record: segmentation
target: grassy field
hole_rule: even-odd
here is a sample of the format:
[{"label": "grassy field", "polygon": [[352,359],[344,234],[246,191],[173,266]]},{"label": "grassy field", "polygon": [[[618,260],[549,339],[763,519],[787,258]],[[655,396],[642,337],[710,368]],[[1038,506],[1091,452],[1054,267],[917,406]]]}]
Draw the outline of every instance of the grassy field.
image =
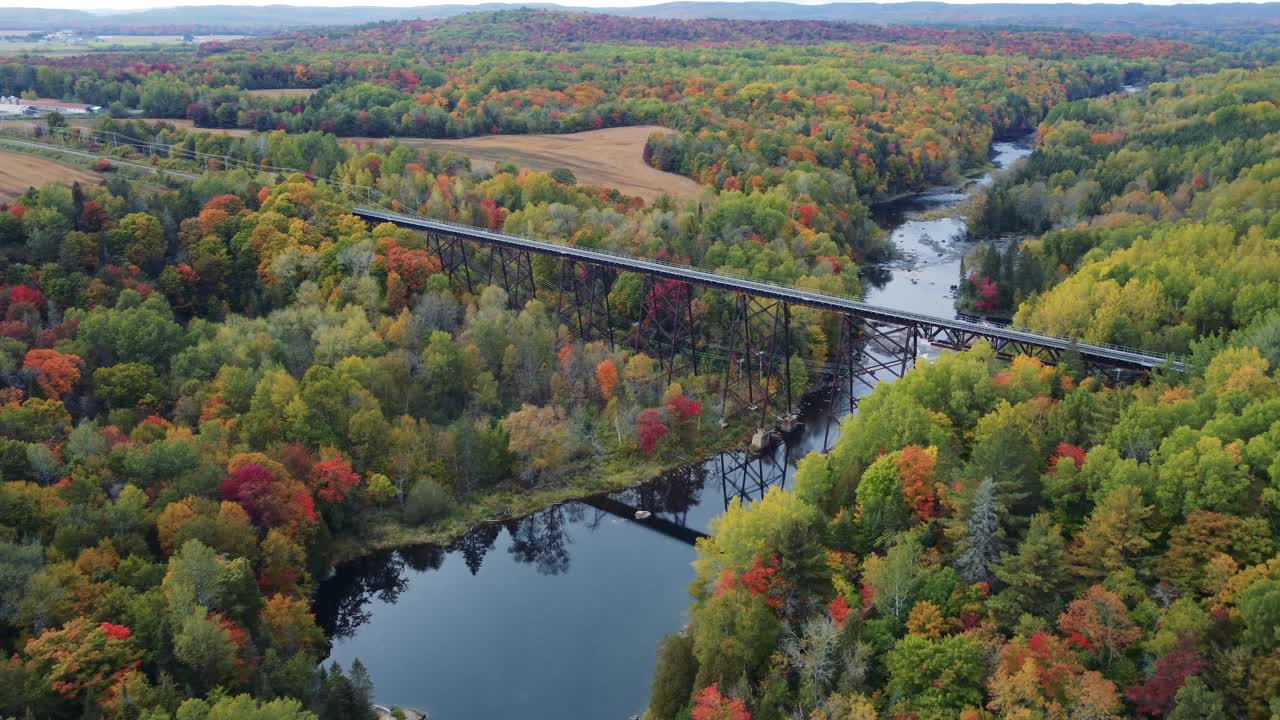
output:
[{"label": "grassy field", "polygon": [[[120,44],[124,45],[183,42],[183,35],[103,35],[95,37],[96,41],[108,44]],[[211,35],[195,35],[192,42],[196,44],[203,42],[222,41],[229,41],[243,39],[246,35],[226,34],[215,34]]]},{"label": "grassy field", "polygon": [[87,38],[81,42],[43,41],[32,41],[21,38],[17,32],[8,33],[9,40],[0,40],[0,56],[28,53],[53,57],[64,56],[121,48],[139,48],[162,47],[168,49],[176,47],[187,47],[193,51],[200,42],[237,40],[246,36],[240,35],[218,35],[198,36],[191,42],[184,42],[181,35],[116,35]]},{"label": "grassy field", "polygon": [[20,196],[33,186],[37,187],[50,182],[65,182],[69,184],[78,181],[83,184],[97,184],[101,179],[99,175],[89,171],[43,158],[16,152],[0,149],[0,203],[8,203]]},{"label": "grassy field", "polygon": [[698,193],[699,185],[691,179],[652,168],[643,161],[643,147],[651,132],[671,132],[663,127],[639,126],[554,135],[500,135],[451,140],[405,139],[410,144],[442,151],[450,150],[469,156],[478,168],[487,169],[501,161],[510,161],[519,166],[545,171],[563,167],[572,170],[579,183],[616,188],[624,194],[638,196],[650,201],[665,193],[675,196],[690,196]]}]

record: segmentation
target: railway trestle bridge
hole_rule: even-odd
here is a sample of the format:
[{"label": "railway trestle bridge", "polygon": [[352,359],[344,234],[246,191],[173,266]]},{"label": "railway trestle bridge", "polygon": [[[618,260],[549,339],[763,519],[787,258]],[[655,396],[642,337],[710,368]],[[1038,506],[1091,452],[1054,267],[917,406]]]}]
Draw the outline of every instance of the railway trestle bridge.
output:
[{"label": "railway trestle bridge", "polygon": [[[1002,356],[1031,355],[1051,364],[1072,361],[1085,371],[1113,382],[1141,379],[1158,367],[1180,372],[1182,365],[1164,355],[1115,346],[1083,343],[968,319],[943,318],[878,306],[841,296],[718,273],[687,266],[594,249],[565,245],[373,208],[356,208],[352,213],[371,223],[388,223],[426,234],[429,250],[438,255],[450,281],[474,292],[490,283],[501,287],[516,310],[539,292],[533,259],[543,257],[554,263],[549,274],[542,263],[543,291],[552,290],[549,304],[561,322],[584,341],[627,342],[654,357],[669,380],[679,374],[713,371],[723,374],[720,389],[723,415],[757,414],[757,443],[776,429],[791,430],[800,398],[792,396],[792,308],[809,307],[837,316],[840,330],[832,359],[821,367],[818,388],[829,393],[834,407],[856,408],[859,385],[871,387],[886,374],[901,378],[918,358],[921,342],[943,349],[964,350],[983,340]],[[692,303],[697,290],[725,292],[732,299],[724,345],[711,349],[700,332]],[[639,320],[624,320],[610,307],[609,293],[619,274],[636,273],[644,278]]]}]

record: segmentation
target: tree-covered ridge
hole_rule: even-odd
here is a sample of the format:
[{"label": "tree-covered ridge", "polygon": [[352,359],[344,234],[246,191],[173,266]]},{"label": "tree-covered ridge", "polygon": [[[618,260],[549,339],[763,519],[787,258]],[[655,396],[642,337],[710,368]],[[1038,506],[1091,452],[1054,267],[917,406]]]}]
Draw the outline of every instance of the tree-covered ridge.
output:
[{"label": "tree-covered ridge", "polygon": [[834,451],[802,460],[793,492],[774,491],[751,508],[732,506],[700,547],[690,627],[661,644],[648,718],[823,718],[1267,718],[1279,710],[1280,646],[1275,631],[1280,595],[1276,526],[1280,513],[1280,374],[1254,347],[1239,346],[1218,354],[1200,376],[1159,378],[1148,386],[1108,387],[1022,356],[1007,365],[982,348],[920,364],[900,382],[880,385],[845,425]]},{"label": "tree-covered ridge", "polygon": [[[316,130],[346,136],[464,137],[487,134],[557,133],[654,123],[679,131],[653,140],[645,156],[650,163],[720,189],[770,188],[789,170],[815,171],[855,216],[859,201],[950,182],[985,162],[991,136],[1032,129],[1055,104],[1112,90],[1135,78],[1159,79],[1229,62],[1193,47],[1117,36],[866,28],[835,23],[687,22],[531,10],[465,16],[422,25],[409,23],[301,34],[214,47],[190,62],[171,57],[116,55],[43,60],[0,65],[0,92],[74,98],[111,108],[116,116],[138,108],[148,117],[189,118],[199,126],[304,132]],[[716,48],[648,40],[671,25],[693,35],[740,28]],[[267,88],[318,88],[309,98],[252,96],[244,91]],[[465,53],[421,46],[460,32]],[[787,31],[804,40],[795,44],[763,42]]]},{"label": "tree-covered ridge", "polygon": [[[262,87],[258,72],[268,61],[241,54],[216,57],[187,71],[113,74],[96,67],[73,69],[0,65],[0,91],[16,92],[33,87],[46,96],[71,94],[95,102],[139,106],[149,116],[193,118],[198,124],[362,136],[398,135],[444,137],[490,133],[561,132],[656,122],[681,131],[651,140],[645,151],[649,162],[725,192],[767,192],[808,199],[799,217],[861,258],[881,255],[864,203],[868,199],[959,179],[961,173],[983,163],[993,134],[1032,128],[1054,104],[1118,87],[1127,70],[1114,60],[1056,61],[965,55],[940,55],[933,49],[888,46],[702,50],[612,47],[564,53],[497,52],[426,68],[408,56],[346,59],[340,68],[305,52],[269,60],[271,72],[310,73],[307,83],[324,86],[308,99],[270,99],[247,96],[239,88]],[[332,149],[271,164],[298,167],[321,159],[318,176],[330,174]],[[741,223],[728,230],[773,240],[776,229]]]},{"label": "tree-covered ridge", "polygon": [[1144,58],[1197,57],[1205,51],[1183,42],[1140,38],[1122,34],[1098,35],[1081,33],[984,31],[810,20],[667,19],[521,8],[488,12],[475,12],[444,19],[375,24],[356,28],[335,28],[320,32],[299,32],[266,39],[205,43],[200,50],[205,54],[239,46],[283,51],[301,45],[314,50],[369,53],[390,48],[463,55],[514,48],[548,51],[591,44],[691,45],[714,46],[754,43],[768,45],[843,42],[877,42],[944,46],[957,52],[1058,57],[1104,55]]},{"label": "tree-covered ridge", "polygon": [[1029,233],[1041,236],[1009,247],[1002,255],[983,253],[969,266],[974,275],[964,290],[971,292],[984,278],[995,281],[993,308],[1018,309],[1015,321],[1034,330],[1183,353],[1201,335],[1243,329],[1253,334],[1270,332],[1279,298],[1280,224],[1276,198],[1280,198],[1280,69],[1273,67],[1252,71],[1237,70],[1153,85],[1146,92],[1070,103],[1053,109],[1040,129],[1037,149],[1025,163],[1001,179],[973,207],[973,231],[980,236]]}]

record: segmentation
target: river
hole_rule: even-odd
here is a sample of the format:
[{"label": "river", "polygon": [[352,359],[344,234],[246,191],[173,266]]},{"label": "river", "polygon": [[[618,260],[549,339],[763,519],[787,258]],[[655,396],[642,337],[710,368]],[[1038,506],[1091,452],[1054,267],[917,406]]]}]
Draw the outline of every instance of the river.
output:
[{"label": "river", "polygon": [[[315,601],[317,617],[332,639],[331,659],[347,666],[358,657],[370,671],[379,704],[420,707],[435,720],[577,719],[623,720],[642,712],[647,702],[656,644],[662,635],[679,630],[686,622],[694,536],[706,530],[731,497],[759,498],[768,486],[789,484],[797,458],[823,447],[829,414],[820,406],[805,411],[803,428],[762,456],[730,451],[614,496],[560,505],[521,519],[477,529],[450,548],[420,546],[375,554],[340,566],[319,588]],[[992,182],[990,173],[961,187],[928,192],[876,208],[876,221],[890,230],[899,258],[882,266],[864,269],[868,302],[937,315],[951,315],[961,259],[971,246],[963,240],[965,225],[960,217],[916,215],[946,209],[966,199],[974,186]],[[1033,136],[992,144],[991,161],[1001,169],[1030,153]],[[629,519],[636,508],[653,513],[646,522]]]}]

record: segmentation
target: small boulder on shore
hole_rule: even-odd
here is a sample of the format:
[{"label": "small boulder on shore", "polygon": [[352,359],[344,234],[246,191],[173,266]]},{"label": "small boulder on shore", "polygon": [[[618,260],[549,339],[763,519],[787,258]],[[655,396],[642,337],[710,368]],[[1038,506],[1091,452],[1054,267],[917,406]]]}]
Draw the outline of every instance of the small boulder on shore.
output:
[{"label": "small boulder on shore", "polygon": [[402,718],[405,720],[428,720],[428,716],[425,712],[412,708],[398,708],[399,715],[393,709],[378,705],[372,705],[377,716],[378,720],[398,720]]}]

